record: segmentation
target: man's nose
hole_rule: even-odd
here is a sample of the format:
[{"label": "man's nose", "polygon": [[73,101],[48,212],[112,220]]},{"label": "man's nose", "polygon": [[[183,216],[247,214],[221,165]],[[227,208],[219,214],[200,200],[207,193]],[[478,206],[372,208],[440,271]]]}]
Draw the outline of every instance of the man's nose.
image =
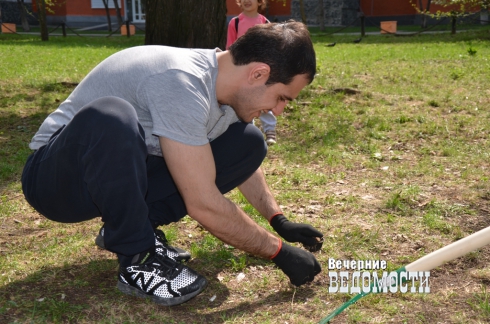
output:
[{"label": "man's nose", "polygon": [[281,101],[276,107],[272,109],[273,114],[276,116],[278,116],[282,114],[288,102],[286,101]]}]

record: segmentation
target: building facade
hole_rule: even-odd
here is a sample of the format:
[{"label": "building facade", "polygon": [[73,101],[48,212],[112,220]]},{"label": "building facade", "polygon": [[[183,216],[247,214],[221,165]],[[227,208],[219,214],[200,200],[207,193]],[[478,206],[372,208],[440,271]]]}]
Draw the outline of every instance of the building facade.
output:
[{"label": "building facade", "polygon": [[[357,19],[360,10],[359,4],[359,0],[323,0],[323,17],[325,26],[342,26],[349,25]],[[304,15],[306,19],[306,23],[311,26],[320,25],[320,9],[318,0],[303,0],[303,5]],[[291,0],[291,15],[292,19],[301,21],[302,17],[300,1],[298,0]]]},{"label": "building facade", "polygon": [[[20,11],[21,9],[17,1],[18,0],[0,0],[0,21],[3,22],[10,23],[21,24]],[[31,15],[26,15],[28,22],[33,25],[37,24],[37,20],[35,16]],[[32,12],[32,5],[31,0],[24,0],[24,4],[28,12]]]},{"label": "building facade", "polygon": [[[323,0],[323,20],[325,26],[347,26],[353,24],[359,25],[359,16],[364,15],[368,23],[376,24],[384,20],[397,20],[399,25],[416,24],[420,21],[420,17],[414,5],[419,5],[420,0]],[[80,27],[107,24],[106,10],[102,0],[53,0],[54,4],[47,14],[48,24],[58,24],[63,22],[72,27]],[[319,7],[319,0],[268,0],[268,8],[262,13],[272,21],[284,21],[288,19],[302,20],[302,14],[301,1],[303,5],[304,16],[308,25],[313,26],[320,24]],[[117,0],[123,19],[138,24],[145,25],[145,0]],[[1,19],[5,22],[19,23],[19,19],[17,0],[0,0]],[[226,0],[228,20],[241,12],[235,0]],[[108,0],[111,21],[113,24],[117,23],[117,18],[113,0]],[[24,0],[29,10],[36,13],[36,0]],[[438,10],[444,11],[449,9],[432,4],[430,12],[434,13]],[[424,7],[428,0],[422,0]],[[206,1],[202,1],[204,6]]]}]

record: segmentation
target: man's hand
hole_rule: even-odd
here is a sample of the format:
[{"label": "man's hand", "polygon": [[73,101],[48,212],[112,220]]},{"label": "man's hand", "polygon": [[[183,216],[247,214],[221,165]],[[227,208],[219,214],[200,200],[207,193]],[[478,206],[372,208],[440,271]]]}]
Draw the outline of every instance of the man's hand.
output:
[{"label": "man's hand", "polygon": [[280,251],[272,260],[289,278],[293,285],[298,286],[312,281],[317,274],[321,272],[321,266],[312,254],[304,250],[289,245],[285,243],[283,243]]},{"label": "man's hand", "polygon": [[323,241],[323,234],[317,230],[312,226],[308,224],[290,222],[284,215],[280,214],[273,217],[270,224],[279,235],[289,242],[298,242],[303,243],[308,250],[312,252],[318,251],[322,247]]}]

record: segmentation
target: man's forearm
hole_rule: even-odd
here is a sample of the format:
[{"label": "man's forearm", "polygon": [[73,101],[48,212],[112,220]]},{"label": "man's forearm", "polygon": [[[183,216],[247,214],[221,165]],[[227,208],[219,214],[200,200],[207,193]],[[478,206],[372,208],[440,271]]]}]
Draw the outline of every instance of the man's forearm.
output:
[{"label": "man's forearm", "polygon": [[270,190],[266,182],[265,177],[260,167],[253,173],[251,177],[238,187],[239,189],[252,206],[262,215],[268,220],[276,213],[281,211],[280,208]]},{"label": "man's forearm", "polygon": [[198,207],[199,206],[189,207],[189,215],[195,219],[212,234],[224,242],[249,253],[260,257],[269,258],[277,252],[279,246],[279,242],[278,238],[267,231],[256,223],[242,210],[232,202],[222,196],[222,201],[211,205]]},{"label": "man's forearm", "polygon": [[190,146],[168,139],[160,137],[160,141],[163,153],[171,174],[184,200],[189,215],[214,235],[223,241],[237,248],[253,254],[267,258],[275,254],[279,246],[278,238],[267,231],[256,223],[232,202],[224,197],[215,185],[216,176],[215,172],[216,168],[210,146],[209,144],[198,146]]}]

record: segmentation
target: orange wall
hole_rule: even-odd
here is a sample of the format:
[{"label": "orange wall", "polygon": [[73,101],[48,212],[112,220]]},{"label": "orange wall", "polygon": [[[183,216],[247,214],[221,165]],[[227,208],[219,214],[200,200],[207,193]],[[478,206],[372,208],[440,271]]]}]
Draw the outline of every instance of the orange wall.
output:
[{"label": "orange wall", "polygon": [[239,14],[241,12],[240,9],[236,3],[236,1],[234,0],[226,0],[227,11],[227,15],[231,15],[235,16]]},{"label": "orange wall", "polygon": [[[268,0],[268,15],[273,16],[282,16],[280,15],[290,16],[291,12],[291,0],[286,0],[286,6],[284,6],[282,0]],[[226,0],[227,10],[227,15],[234,16],[238,15],[241,11],[239,7],[236,3],[236,0]],[[261,13],[264,14],[264,12]]]},{"label": "orange wall", "polygon": [[269,10],[269,15],[278,16],[284,15],[287,16],[291,15],[291,0],[287,0],[285,7],[282,0],[278,1],[273,1],[269,0],[269,6],[268,4]]},{"label": "orange wall", "polygon": [[[54,0],[54,5],[49,7],[51,11],[55,12],[53,13],[46,11],[46,14],[49,15],[66,16],[66,1]],[[32,0],[32,7],[34,12],[37,12],[37,0]]]},{"label": "orange wall", "polygon": [[[418,14],[412,3],[418,4],[418,0],[360,0],[362,10],[366,16],[386,16],[409,15]],[[47,15],[64,16],[70,15],[81,16],[106,16],[105,9],[91,9],[90,0],[53,0],[56,4],[50,8],[55,12]],[[286,0],[286,6],[283,5],[283,0],[268,0],[268,16],[289,16],[291,13],[291,0]],[[236,4],[236,0],[226,0],[227,10],[227,15],[231,16],[235,16],[240,13],[240,9]],[[434,13],[439,10],[444,11],[448,11],[452,8],[447,8],[433,4],[432,3],[430,12]],[[33,10],[37,12],[36,0],[32,0],[33,6]],[[121,1],[121,12],[124,12],[125,0]],[[114,9],[110,10],[111,15],[115,16],[116,14]],[[425,4],[428,0],[423,0]]]},{"label": "orange wall", "polygon": [[[432,13],[436,13],[438,11],[444,12],[448,12],[452,10],[458,11],[461,10],[460,6],[458,5],[454,5],[446,7],[432,3],[430,8],[430,12]],[[465,10],[473,12],[479,11],[481,7],[477,6],[471,7],[472,6],[467,6],[465,9]],[[426,1],[427,0],[424,0],[424,6]]]},{"label": "orange wall", "polygon": [[[409,15],[413,15],[418,13],[413,4],[418,5],[418,0],[360,0],[362,10],[366,16],[386,16]],[[283,15],[287,16],[291,15],[291,0],[286,0],[286,6],[283,5],[283,0],[268,0],[268,12],[269,16],[279,16]],[[240,13],[240,9],[236,4],[236,0],[226,0],[227,8],[227,14],[235,16]],[[457,9],[457,6],[448,7],[448,8],[432,3],[431,6],[431,13],[435,13],[439,10],[444,12],[453,9]],[[428,0],[423,0],[425,6]]]},{"label": "orange wall", "polygon": [[[47,15],[60,16],[65,16],[69,15],[78,16],[105,16],[106,12],[104,8],[98,9],[91,9],[91,0],[79,0],[75,1],[71,0],[53,0],[54,5],[49,8],[55,13],[47,12]],[[37,12],[36,0],[32,0],[33,6],[33,11]],[[122,14],[124,10],[125,1],[121,1],[121,6],[120,10]],[[115,9],[110,9],[110,14],[114,16],[116,15]]]},{"label": "orange wall", "polygon": [[[49,8],[54,11],[56,15],[65,16],[66,16],[67,13],[66,8],[66,1],[62,1],[58,0],[59,1],[53,1],[54,3],[54,5]],[[47,12],[48,16],[50,14],[49,11]],[[33,0],[33,4],[35,1]]]},{"label": "orange wall", "polygon": [[405,15],[412,15],[416,13],[416,10],[412,6],[409,0],[361,0],[361,9],[364,14],[368,17],[373,16],[382,16]]},{"label": "orange wall", "polygon": [[[413,4],[417,4],[416,5],[418,9],[418,0],[361,0],[361,8],[363,12],[367,17],[374,16],[387,16],[410,15],[418,14],[418,11],[414,8]],[[436,5],[433,3],[431,3],[430,12],[435,13],[438,11],[446,12],[452,9],[458,10],[458,6],[445,7],[440,5]],[[427,0],[423,0],[424,9],[427,3]]]}]

